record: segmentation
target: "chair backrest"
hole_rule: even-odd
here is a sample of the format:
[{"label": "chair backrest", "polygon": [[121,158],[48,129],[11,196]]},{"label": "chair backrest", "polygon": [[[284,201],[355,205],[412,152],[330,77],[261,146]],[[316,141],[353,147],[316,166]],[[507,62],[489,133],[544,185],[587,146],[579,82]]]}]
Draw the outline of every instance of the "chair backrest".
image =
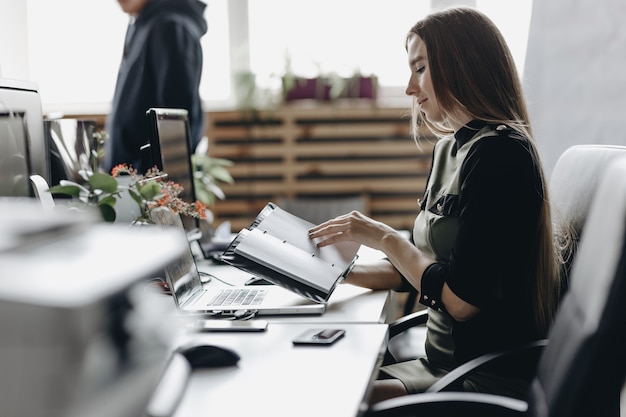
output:
[{"label": "chair backrest", "polygon": [[588,213],[590,205],[600,177],[603,171],[612,160],[626,155],[626,146],[596,144],[572,145],[561,155],[554,167],[548,186],[555,229],[558,233],[563,230],[569,230],[572,234],[572,244],[565,249],[563,255],[567,261],[564,267],[565,276],[569,275],[569,271]]},{"label": "chair backrest", "polygon": [[[573,263],[570,278],[570,288],[563,299],[549,335],[549,343],[541,357],[537,374],[532,385],[529,398],[529,410],[531,415],[542,417],[567,416],[618,416],[620,395],[624,382],[626,370],[626,344],[623,337],[626,325],[626,157],[611,162],[597,181],[598,187],[591,202],[577,254]],[[570,179],[572,186],[583,179],[586,175],[578,175]]]}]

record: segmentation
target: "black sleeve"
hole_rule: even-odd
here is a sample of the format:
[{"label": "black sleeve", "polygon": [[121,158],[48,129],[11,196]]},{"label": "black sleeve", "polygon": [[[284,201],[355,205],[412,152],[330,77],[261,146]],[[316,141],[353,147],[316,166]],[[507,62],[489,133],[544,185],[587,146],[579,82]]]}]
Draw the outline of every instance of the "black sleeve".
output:
[{"label": "black sleeve", "polygon": [[198,88],[202,71],[202,50],[199,39],[184,23],[172,17],[154,25],[149,42],[150,53],[155,80],[154,80],[156,107],[163,106],[185,109],[191,112],[192,107],[199,93]]},{"label": "black sleeve", "polygon": [[502,298],[506,279],[520,274],[510,272],[520,268],[526,269],[531,259],[532,248],[536,245],[536,239],[539,208],[543,193],[539,171],[525,139],[517,140],[502,135],[478,140],[470,149],[461,169],[458,228],[457,235],[450,259],[426,270],[422,278],[422,303],[435,306],[440,303],[441,289],[445,281],[453,292],[465,301],[480,308]]}]

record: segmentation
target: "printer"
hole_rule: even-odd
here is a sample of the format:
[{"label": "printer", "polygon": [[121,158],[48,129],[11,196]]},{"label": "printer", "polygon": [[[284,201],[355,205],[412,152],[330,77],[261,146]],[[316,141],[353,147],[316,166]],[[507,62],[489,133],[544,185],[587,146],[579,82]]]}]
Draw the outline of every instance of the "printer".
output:
[{"label": "printer", "polygon": [[175,303],[163,303],[163,296],[149,280],[181,255],[188,242],[183,232],[154,226],[134,227],[104,223],[68,210],[44,215],[36,202],[0,198],[0,415],[4,417],[106,417],[142,416],[152,394],[164,371],[177,326],[169,309]]}]

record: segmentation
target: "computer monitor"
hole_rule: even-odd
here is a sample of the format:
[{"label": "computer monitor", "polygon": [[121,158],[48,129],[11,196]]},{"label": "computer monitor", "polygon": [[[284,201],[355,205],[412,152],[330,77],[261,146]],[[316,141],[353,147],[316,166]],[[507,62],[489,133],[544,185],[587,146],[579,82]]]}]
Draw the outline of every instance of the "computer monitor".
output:
[{"label": "computer monitor", "polygon": [[51,176],[50,185],[58,185],[62,179],[81,183],[82,181],[81,170],[91,171],[93,167],[92,154],[98,151],[98,143],[94,136],[97,129],[97,124],[95,120],[67,118],[44,120],[44,136],[50,147],[50,172]]},{"label": "computer monitor", "polygon": [[43,131],[43,121],[42,108],[38,84],[30,81],[0,78],[0,112],[7,113],[23,113],[27,128],[27,136],[29,152],[30,174],[37,174],[41,176],[50,184],[50,148]]},{"label": "computer monitor", "polygon": [[[177,183],[182,186],[184,190],[180,197],[185,201],[190,203],[196,200],[191,159],[192,150],[187,109],[150,108],[146,113],[148,128],[148,142],[142,149],[142,166],[146,169],[154,166],[168,174],[168,179]],[[181,215],[185,231],[190,232],[199,228],[197,219]]]},{"label": "computer monitor", "polygon": [[35,195],[33,189],[30,185],[30,164],[27,127],[24,117],[24,112],[4,112],[0,111],[0,197],[31,197]]}]

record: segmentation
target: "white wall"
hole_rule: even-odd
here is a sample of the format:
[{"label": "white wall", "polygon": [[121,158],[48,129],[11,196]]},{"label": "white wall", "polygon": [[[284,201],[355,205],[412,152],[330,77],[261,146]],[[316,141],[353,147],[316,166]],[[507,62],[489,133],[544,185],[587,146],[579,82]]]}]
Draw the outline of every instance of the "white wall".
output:
[{"label": "white wall", "polygon": [[28,66],[27,31],[26,18],[26,0],[0,0],[0,31],[2,35],[0,38],[0,77],[4,78],[23,79],[29,79]]},{"label": "white wall", "polygon": [[575,144],[597,143],[602,144],[626,144],[626,24],[626,2],[622,0],[552,0],[534,2],[524,76],[524,84],[528,99],[534,130],[547,173],[550,173],[560,154],[568,147]]}]

